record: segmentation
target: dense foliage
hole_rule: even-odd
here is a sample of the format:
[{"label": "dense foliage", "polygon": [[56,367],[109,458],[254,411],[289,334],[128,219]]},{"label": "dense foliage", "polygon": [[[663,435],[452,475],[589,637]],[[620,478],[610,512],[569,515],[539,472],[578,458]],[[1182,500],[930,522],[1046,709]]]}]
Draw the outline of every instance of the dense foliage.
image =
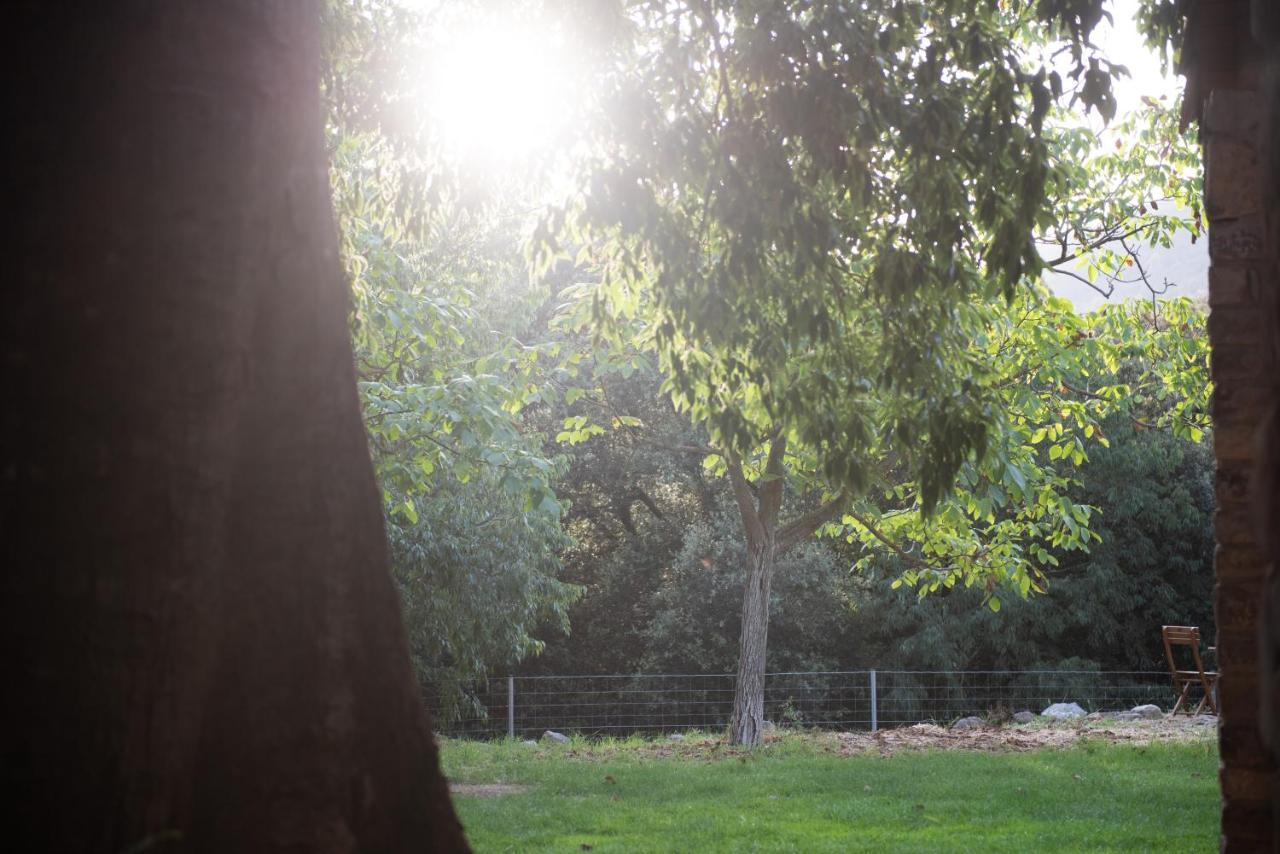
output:
[{"label": "dense foliage", "polygon": [[[1208,388],[1203,314],[1187,300],[1167,300],[1142,263],[1142,249],[1200,229],[1197,151],[1167,106],[1153,101],[1101,134],[1064,109],[1076,101],[1113,120],[1112,66],[1087,41],[1103,7],[1094,0],[1044,0],[1033,10],[1002,3],[872,0],[853,16],[839,3],[594,3],[573,25],[597,39],[598,90],[554,177],[575,188],[566,203],[547,207],[547,163],[529,161],[522,172],[475,176],[444,155],[412,67],[435,47],[421,17],[394,3],[331,4],[327,84],[334,194],[349,281],[360,391],[416,664],[428,690],[456,711],[477,676],[516,666],[568,672],[730,668],[753,625],[769,627],[771,667],[1044,665],[1070,658],[1109,667],[1150,662],[1150,644],[1133,628],[1175,612],[1203,623],[1208,495],[1202,491]],[[1045,286],[1055,276],[1076,277],[1108,296],[1144,295],[1082,316]],[[767,592],[749,620],[739,608],[749,564]]]},{"label": "dense foliage", "polygon": [[[890,587],[903,569],[897,558],[878,558],[859,573],[850,572],[855,555],[840,540],[818,539],[780,561],[770,617],[770,670],[842,668],[1001,669],[1070,667],[1127,670],[1161,669],[1160,624],[1194,624],[1212,633],[1212,459],[1209,447],[1117,414],[1103,423],[1111,446],[1097,449],[1081,468],[1072,499],[1099,508],[1091,526],[1100,538],[1087,553],[1059,553],[1061,564],[1049,571],[1043,595],[1010,598],[998,613],[982,606],[982,591],[959,588],[920,598],[910,590]],[[574,634],[551,641],[543,655],[525,667],[536,672],[723,672],[732,670],[736,659],[743,563],[737,523],[723,506],[730,500],[725,485],[672,478],[651,485],[662,519],[645,512],[632,535],[607,516],[577,529],[579,549],[592,549],[569,560],[587,593],[570,611]],[[717,498],[704,506],[697,495],[709,487]],[[594,486],[606,493],[612,478]]]},{"label": "dense foliage", "polygon": [[906,475],[920,481],[926,507],[944,493],[966,455],[984,448],[989,405],[964,356],[972,325],[956,312],[976,296],[1012,295],[1025,274],[1041,267],[1030,237],[1039,221],[1049,165],[1043,127],[1053,95],[1045,72],[1026,74],[1004,17],[987,5],[888,1],[849,15],[839,2],[767,5],[636,3],[630,11],[639,32],[613,72],[582,195],[567,212],[570,239],[585,242],[599,279],[588,294],[592,321],[617,337],[635,331],[611,327],[635,318],[645,341],[656,348],[674,400],[730,454],[746,458],[773,435],[816,449],[815,470],[837,487],[865,488],[889,440]]},{"label": "dense foliage", "polygon": [[545,398],[536,385],[552,355],[538,343],[536,310],[545,295],[529,277],[521,249],[525,199],[508,185],[500,196],[475,187],[465,193],[440,164],[416,156],[414,146],[431,146],[426,130],[406,121],[389,128],[385,114],[402,94],[393,71],[409,60],[383,42],[388,35],[415,44],[414,19],[395,7],[336,7],[333,31],[344,36],[331,48],[329,84],[332,177],[344,265],[352,288],[352,326],[362,409],[383,497],[394,572],[402,593],[412,656],[421,679],[445,718],[460,711],[468,684],[495,668],[509,668],[543,648],[534,628],[568,630],[566,609],[578,590],[559,581],[560,553],[569,542],[561,526],[563,507],[551,486],[562,466],[526,418],[526,408]]},{"label": "dense foliage", "polygon": [[[778,331],[765,328],[723,347],[712,337],[682,339],[677,357],[665,357],[664,328],[672,323],[660,271],[629,272],[622,283],[605,275],[573,289],[566,322],[596,329],[598,351],[655,352],[673,402],[708,439],[701,444],[713,470],[759,487],[782,476],[804,499],[800,507],[827,509],[826,522],[843,520],[847,534],[870,549],[900,554],[916,550],[903,579],[928,591],[960,583],[986,587],[988,605],[999,608],[1001,587],[1025,596],[1038,583],[1048,547],[1088,548],[1090,507],[1069,500],[1071,468],[1085,461],[1108,413],[1155,400],[1176,400],[1176,407],[1160,410],[1157,425],[1198,441],[1208,426],[1207,344],[1197,310],[1188,300],[1163,300],[1172,283],[1152,280],[1142,260],[1148,246],[1168,246],[1179,232],[1200,235],[1198,152],[1170,106],[1150,101],[1102,136],[1057,115],[1043,134],[1052,194],[1036,236],[1047,277],[1077,278],[1118,301],[1086,316],[1028,282],[1007,302],[979,293],[946,301],[946,349],[930,350],[928,370],[957,384],[946,393],[918,377],[902,379],[917,359],[901,350],[944,340],[880,322],[885,306],[864,275],[847,268],[826,291],[837,301],[821,309],[827,326],[791,346]],[[933,436],[951,474],[941,491],[911,462]],[[716,323],[744,327],[756,322],[744,304],[708,308]],[[794,314],[765,307],[763,323],[794,329]],[[963,422],[973,427],[972,440],[940,439]],[[776,346],[786,350],[772,366],[754,360]],[[794,279],[779,272],[775,290],[786,295]],[[581,432],[594,413],[583,408],[574,426]],[[639,265],[644,256],[604,241]],[[938,420],[937,406],[947,407],[960,421]],[[767,471],[772,450],[780,450],[776,471]],[[726,419],[735,420],[734,437],[724,433]],[[1124,300],[1136,293],[1150,304]]]}]

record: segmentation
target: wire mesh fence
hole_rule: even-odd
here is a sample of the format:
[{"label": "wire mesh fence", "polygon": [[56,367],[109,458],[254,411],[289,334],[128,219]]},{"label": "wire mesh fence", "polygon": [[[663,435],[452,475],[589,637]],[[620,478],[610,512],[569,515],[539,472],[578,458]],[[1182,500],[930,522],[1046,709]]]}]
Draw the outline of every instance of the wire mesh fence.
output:
[{"label": "wire mesh fence", "polygon": [[[1075,702],[1089,712],[1122,710],[1149,703],[1168,710],[1176,699],[1167,673],[1150,671],[954,671],[864,670],[832,672],[785,672],[766,675],[765,717],[779,725],[800,728],[855,730],[929,722],[947,723],[960,717],[1026,710],[1038,712],[1054,702]],[[445,735],[481,738],[535,736],[548,729],[589,735],[660,734],[692,729],[715,731],[728,727],[734,693],[734,674],[641,674],[629,675],[493,677],[475,686],[462,716],[437,721],[437,729]]]}]

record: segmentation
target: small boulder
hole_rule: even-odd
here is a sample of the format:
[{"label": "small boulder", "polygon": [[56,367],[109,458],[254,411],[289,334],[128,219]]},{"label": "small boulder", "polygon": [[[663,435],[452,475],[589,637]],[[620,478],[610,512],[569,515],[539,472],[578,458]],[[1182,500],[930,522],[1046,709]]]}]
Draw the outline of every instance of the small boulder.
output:
[{"label": "small boulder", "polygon": [[970,716],[959,719],[952,725],[951,729],[959,731],[978,729],[984,727],[985,723],[982,718],[974,716]]},{"label": "small boulder", "polygon": [[1049,706],[1042,712],[1042,716],[1060,720],[1067,719],[1083,718],[1086,714],[1085,710],[1076,703],[1056,703]]},{"label": "small boulder", "polygon": [[767,733],[772,732],[776,730],[776,726],[773,722],[768,720],[764,720],[762,727],[762,732]]},{"label": "small boulder", "polygon": [[1155,720],[1163,718],[1163,712],[1159,707],[1153,704],[1146,704],[1136,706],[1130,711],[1142,719],[1151,720]]},{"label": "small boulder", "polygon": [[1035,722],[1036,715],[1028,710],[1023,710],[1015,713],[1012,717],[1012,721],[1016,724],[1027,724]]},{"label": "small boulder", "polygon": [[569,744],[571,740],[568,736],[558,732],[548,730],[543,733],[542,738],[543,741],[549,741],[560,744]]}]

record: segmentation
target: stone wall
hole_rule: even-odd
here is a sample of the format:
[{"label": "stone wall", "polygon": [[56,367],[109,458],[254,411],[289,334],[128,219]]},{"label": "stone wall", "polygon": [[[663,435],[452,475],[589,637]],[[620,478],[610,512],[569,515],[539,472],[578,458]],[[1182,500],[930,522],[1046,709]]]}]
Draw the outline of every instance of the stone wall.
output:
[{"label": "stone wall", "polygon": [[1220,674],[1220,779],[1223,797],[1223,851],[1273,850],[1272,788],[1276,765],[1260,723],[1260,688],[1270,664],[1259,660],[1259,635],[1264,587],[1269,565],[1259,540],[1258,497],[1251,492],[1260,464],[1259,427],[1267,421],[1276,401],[1276,283],[1274,250],[1268,238],[1267,215],[1268,198],[1275,198],[1262,152],[1264,101],[1257,89],[1210,88],[1199,118],[1205,157],[1205,206],[1208,215],[1211,265],[1209,277],[1211,373],[1215,385],[1213,403],[1217,509],[1215,518],[1217,583],[1215,594]]}]

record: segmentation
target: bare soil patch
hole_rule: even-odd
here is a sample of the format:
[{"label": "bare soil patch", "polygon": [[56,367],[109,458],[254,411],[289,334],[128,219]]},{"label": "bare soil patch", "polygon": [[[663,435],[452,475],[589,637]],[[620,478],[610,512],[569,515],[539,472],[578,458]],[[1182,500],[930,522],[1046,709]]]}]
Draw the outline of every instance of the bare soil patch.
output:
[{"label": "bare soil patch", "polygon": [[[887,756],[902,750],[1024,751],[1071,747],[1083,741],[1103,741],[1108,743],[1142,745],[1158,742],[1208,741],[1217,737],[1217,717],[1205,715],[1193,718],[1183,717],[1152,720],[1120,721],[1097,717],[1064,721],[1040,719],[1033,723],[990,725],[960,731],[928,723],[871,731],[840,732],[784,729],[766,734],[764,749],[800,750],[848,756],[873,753]],[[664,740],[628,744],[608,742],[576,743],[573,748],[546,747],[530,748],[530,755],[540,757],[556,755],[570,760],[605,761],[622,756],[639,756],[657,759],[669,758],[711,762],[733,759],[748,761],[758,755],[752,749],[729,746],[723,737],[692,733],[680,742]]]},{"label": "bare soil patch", "polygon": [[1094,720],[979,727],[967,730],[952,730],[929,723],[872,732],[847,732],[835,734],[841,755],[871,752],[889,755],[899,750],[922,749],[994,751],[1026,751],[1047,748],[1070,747],[1083,740],[1100,740],[1115,744],[1124,743],[1142,745],[1156,742],[1209,740],[1217,735],[1217,718],[1210,716],[1143,721],[1122,721]]}]

